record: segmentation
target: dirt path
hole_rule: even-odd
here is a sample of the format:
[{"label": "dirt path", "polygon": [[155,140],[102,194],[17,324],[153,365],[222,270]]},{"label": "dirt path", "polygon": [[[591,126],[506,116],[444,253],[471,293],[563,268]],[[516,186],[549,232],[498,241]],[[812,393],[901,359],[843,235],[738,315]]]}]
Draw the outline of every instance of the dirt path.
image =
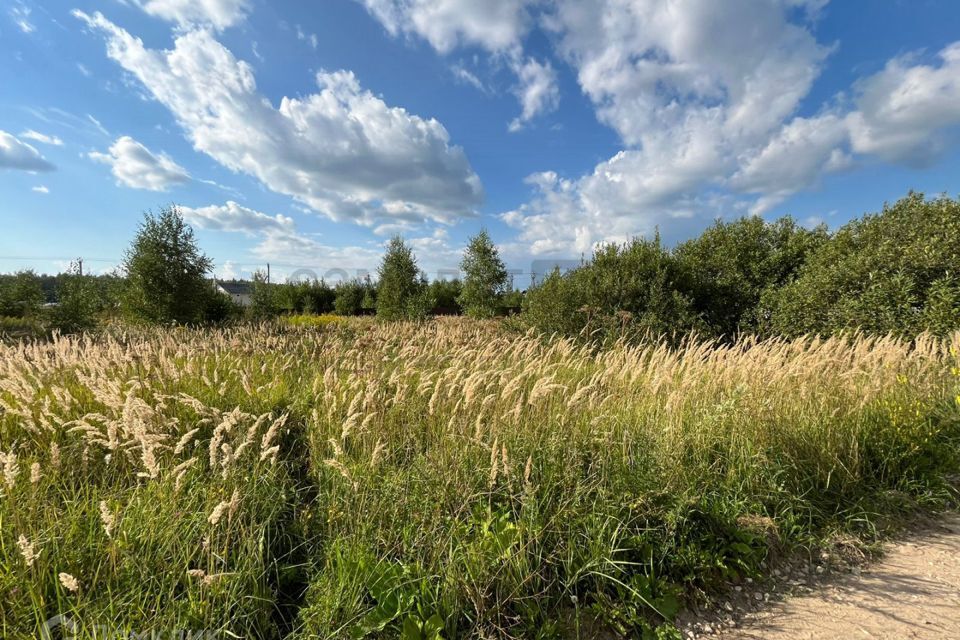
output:
[{"label": "dirt path", "polygon": [[832,578],[811,593],[789,597],[745,616],[736,627],[711,636],[731,640],[782,640],[937,639],[960,639],[960,515],[954,514],[904,541],[889,545],[882,559],[856,572]]}]

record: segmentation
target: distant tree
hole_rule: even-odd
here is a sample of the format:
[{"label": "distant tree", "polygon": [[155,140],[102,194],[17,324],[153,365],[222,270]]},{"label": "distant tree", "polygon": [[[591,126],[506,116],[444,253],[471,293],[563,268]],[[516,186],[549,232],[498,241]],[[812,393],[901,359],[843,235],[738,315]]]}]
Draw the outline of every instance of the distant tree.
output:
[{"label": "distant tree", "polygon": [[437,279],[430,283],[429,288],[430,297],[433,301],[435,313],[450,314],[459,315],[462,311],[459,299],[462,293],[462,282],[458,279]]},{"label": "distant tree", "polygon": [[461,268],[465,274],[462,290],[458,300],[465,313],[471,317],[484,318],[492,317],[497,313],[502,296],[508,285],[508,274],[497,249],[486,230],[482,230],[470,239],[461,264]]},{"label": "distant tree", "polygon": [[691,294],[697,310],[713,334],[731,337],[740,332],[755,332],[767,323],[767,314],[759,306],[764,293],[777,289],[791,280],[810,254],[822,245],[829,237],[824,225],[811,230],[800,227],[788,216],[771,223],[753,215],[729,223],[718,221],[699,236],[679,245],[673,253],[692,280]]},{"label": "distant tree", "polygon": [[378,317],[387,320],[413,320],[425,317],[432,306],[427,285],[418,268],[416,260],[411,248],[397,235],[389,241],[383,260],[378,270],[379,275],[376,301]]},{"label": "distant tree", "polygon": [[16,273],[12,276],[7,276],[0,280],[0,316],[23,317],[34,315],[39,311],[45,299],[40,278],[31,270],[24,270]]},{"label": "distant tree", "polygon": [[273,317],[280,313],[280,304],[278,286],[267,281],[267,275],[262,271],[258,270],[253,275],[251,286],[251,302],[248,308],[248,312],[251,317],[261,320]]},{"label": "distant tree", "polygon": [[59,275],[56,290],[57,303],[51,310],[50,316],[51,326],[63,333],[72,333],[89,330],[96,327],[98,314],[103,311],[107,303],[104,294],[104,290],[95,277],[79,275],[75,270]]},{"label": "distant tree", "polygon": [[193,231],[185,222],[178,208],[172,206],[161,209],[158,214],[146,213],[132,244],[124,256],[123,267],[127,276],[127,285],[123,295],[122,306],[127,315],[138,320],[157,323],[194,323],[204,320],[206,304],[214,288],[205,276],[212,269],[212,261],[198,248]]},{"label": "distant tree", "polygon": [[363,310],[364,297],[368,292],[368,286],[362,281],[354,279],[339,282],[335,288],[334,310],[338,315],[347,316],[360,315]]}]

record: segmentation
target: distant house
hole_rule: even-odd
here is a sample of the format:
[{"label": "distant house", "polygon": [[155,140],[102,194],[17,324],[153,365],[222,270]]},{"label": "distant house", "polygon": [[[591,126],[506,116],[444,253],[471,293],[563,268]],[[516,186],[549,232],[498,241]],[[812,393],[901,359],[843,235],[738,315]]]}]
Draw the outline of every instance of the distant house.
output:
[{"label": "distant house", "polygon": [[242,281],[221,281],[215,283],[217,291],[228,295],[234,303],[244,307],[250,306],[252,302],[252,286],[250,282]]}]

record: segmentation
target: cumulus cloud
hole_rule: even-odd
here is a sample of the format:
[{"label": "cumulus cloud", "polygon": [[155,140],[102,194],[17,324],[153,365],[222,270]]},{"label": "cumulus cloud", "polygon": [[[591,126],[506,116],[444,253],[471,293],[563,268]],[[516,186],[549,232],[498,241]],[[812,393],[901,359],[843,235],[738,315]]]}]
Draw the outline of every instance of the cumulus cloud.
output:
[{"label": "cumulus cloud", "polygon": [[764,214],[793,194],[816,183],[822,175],[850,168],[861,158],[916,163],[935,158],[949,129],[960,123],[960,42],[941,51],[935,64],[918,64],[915,55],[893,59],[882,71],[853,85],[853,101],[838,100],[811,117],[795,115],[832,50],[816,41],[800,8],[813,17],[827,0],[733,0],[723,3],[685,0],[669,3],[647,0],[601,0],[600,6],[569,0],[558,0],[542,21],[555,36],[559,55],[574,68],[581,88],[595,106],[598,119],[618,133],[625,148],[581,178],[563,179],[550,172],[532,175],[533,199],[502,216],[537,253],[580,253],[600,242],[651,232],[657,226],[694,231],[726,208]]},{"label": "cumulus cloud", "polygon": [[279,214],[272,216],[241,205],[233,201],[228,201],[222,205],[212,205],[200,208],[182,207],[180,209],[186,221],[203,229],[236,232],[240,232],[250,236],[259,234],[280,233],[289,233],[294,231],[294,222],[292,218]]},{"label": "cumulus cloud", "polygon": [[54,170],[55,166],[43,157],[36,148],[20,140],[15,136],[0,129],[0,169],[14,169],[37,172]]},{"label": "cumulus cloud", "polygon": [[91,159],[109,165],[118,184],[133,188],[155,191],[164,191],[173,186],[189,182],[191,178],[187,171],[164,153],[155,154],[142,144],[127,135],[116,139],[107,153],[93,152],[88,154]]},{"label": "cumulus cloud", "polygon": [[516,48],[529,28],[530,18],[527,10],[530,0],[358,0],[394,36],[401,34],[420,36],[428,42],[440,53],[448,54],[458,46],[469,45],[478,46],[492,52],[504,52]]},{"label": "cumulus cloud", "polygon": [[270,189],[292,197],[335,220],[353,220],[367,225],[388,220],[452,220],[472,215],[484,196],[481,186],[462,149],[450,144],[448,132],[439,121],[419,117],[389,105],[362,87],[350,71],[319,72],[316,77],[319,92],[299,98],[284,97],[276,109],[257,89],[252,68],[216,41],[208,31],[193,31],[176,37],[174,50],[152,50],[98,13],[91,16],[77,10],[73,14],[106,35],[108,55],[139,80],[154,97],[171,111],[197,150],[207,154],[227,168],[254,176]]},{"label": "cumulus cloud", "polygon": [[945,128],[960,124],[960,40],[939,51],[939,66],[927,64],[913,64],[914,56],[899,57],[890,61],[882,71],[855,84],[857,109],[848,118],[853,150],[859,153],[876,155],[886,160],[916,164],[923,164],[934,158],[944,150],[945,139],[937,134]]},{"label": "cumulus cloud", "polygon": [[63,142],[59,137],[46,135],[32,130],[28,130],[21,133],[19,137],[21,138],[30,139],[45,144],[57,146],[62,146]]},{"label": "cumulus cloud", "polygon": [[522,108],[522,113],[510,123],[509,128],[512,132],[522,128],[524,124],[541,114],[555,110],[559,104],[560,95],[555,71],[549,61],[540,62],[532,58],[523,61],[515,60],[511,64],[518,79],[518,84],[515,91]]},{"label": "cumulus cloud", "polygon": [[[518,77],[514,91],[521,105],[522,113],[508,125],[511,131],[516,131],[536,116],[555,109],[559,101],[559,91],[555,73],[549,61],[539,61],[523,54],[523,40],[534,22],[529,10],[537,4],[536,0],[357,0],[393,35],[417,36],[424,39],[438,52],[445,55],[460,47],[474,46],[485,50],[495,57],[505,59],[510,69]],[[481,84],[475,76],[461,67],[454,67],[454,73],[462,80],[481,89]]]},{"label": "cumulus cloud", "polygon": [[217,30],[223,30],[240,23],[245,19],[251,8],[251,0],[133,0],[133,2],[150,15],[167,21],[176,23],[180,28],[201,27],[211,27]]},{"label": "cumulus cloud", "polygon": [[49,194],[49,190],[46,186],[42,185],[38,185],[40,186],[35,186],[30,189],[34,192],[44,194]]}]

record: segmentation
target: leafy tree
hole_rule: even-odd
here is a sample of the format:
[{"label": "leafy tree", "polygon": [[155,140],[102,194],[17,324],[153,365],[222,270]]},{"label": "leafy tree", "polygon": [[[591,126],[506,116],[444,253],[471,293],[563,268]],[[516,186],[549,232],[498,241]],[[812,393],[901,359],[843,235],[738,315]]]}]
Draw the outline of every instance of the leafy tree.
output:
[{"label": "leafy tree", "polygon": [[565,274],[555,270],[538,286],[527,291],[524,301],[524,315],[529,323],[547,333],[557,332],[568,335],[586,334],[604,336],[660,334],[674,335],[693,330],[704,330],[694,307],[691,294],[692,284],[681,263],[663,248],[658,234],[653,240],[635,239],[624,245],[607,245],[597,250],[589,263]]},{"label": "leafy tree", "polygon": [[337,314],[344,316],[359,315],[363,312],[365,307],[364,302],[366,297],[371,294],[373,287],[369,282],[354,279],[339,282],[334,290],[335,294],[334,309]]},{"label": "leafy tree", "polygon": [[960,326],[960,316],[956,313],[960,300],[960,201],[945,196],[929,200],[919,193],[911,193],[891,206],[885,205],[881,213],[864,216],[845,225],[814,253],[798,272],[796,280],[765,296],[764,304],[771,309],[771,324],[775,331],[790,336],[807,333],[828,334],[848,329],[859,329],[873,333],[894,333],[912,335],[927,330],[943,333]]},{"label": "leafy tree", "polygon": [[432,305],[427,285],[418,268],[416,260],[411,248],[398,235],[389,241],[382,263],[378,269],[377,308],[377,316],[389,321],[405,319],[410,320],[421,319],[428,314]]},{"label": "leafy tree", "polygon": [[23,317],[34,315],[39,311],[45,299],[39,276],[33,270],[22,270],[11,276],[4,277],[0,282],[0,316]]},{"label": "leafy tree", "polygon": [[497,249],[486,230],[482,230],[470,239],[460,267],[465,273],[462,292],[458,300],[467,315],[479,318],[489,318],[497,313],[501,299],[507,287],[508,281],[508,273]]},{"label": "leafy tree", "polygon": [[699,236],[678,246],[674,253],[692,280],[694,302],[697,309],[713,334],[731,337],[740,332],[754,332],[767,323],[767,314],[759,306],[764,293],[781,287],[793,278],[808,256],[827,240],[828,234],[824,225],[810,231],[801,227],[787,216],[769,224],[759,217],[746,217],[729,223],[718,221]]},{"label": "leafy tree", "polygon": [[126,315],[139,320],[157,323],[195,323],[203,320],[207,303],[214,289],[205,276],[212,269],[212,261],[198,248],[192,228],[186,224],[178,208],[171,206],[161,209],[158,214],[146,213],[132,244],[124,256],[123,265],[127,275],[127,284],[122,303]]},{"label": "leafy tree", "polygon": [[66,273],[59,277],[56,291],[57,303],[52,309],[50,314],[51,326],[64,333],[73,333],[93,329],[97,323],[97,316],[107,305],[101,288],[94,277],[81,275],[74,273]]},{"label": "leafy tree", "polygon": [[462,311],[459,300],[462,294],[462,282],[458,279],[445,280],[439,279],[430,283],[429,288],[429,293],[434,305],[434,312],[437,313],[451,315],[459,315]]},{"label": "leafy tree", "polygon": [[258,269],[253,275],[251,286],[251,303],[248,308],[248,312],[250,316],[256,319],[265,319],[278,315],[280,310],[280,302],[278,292],[278,285],[273,284],[268,282],[266,274]]}]

